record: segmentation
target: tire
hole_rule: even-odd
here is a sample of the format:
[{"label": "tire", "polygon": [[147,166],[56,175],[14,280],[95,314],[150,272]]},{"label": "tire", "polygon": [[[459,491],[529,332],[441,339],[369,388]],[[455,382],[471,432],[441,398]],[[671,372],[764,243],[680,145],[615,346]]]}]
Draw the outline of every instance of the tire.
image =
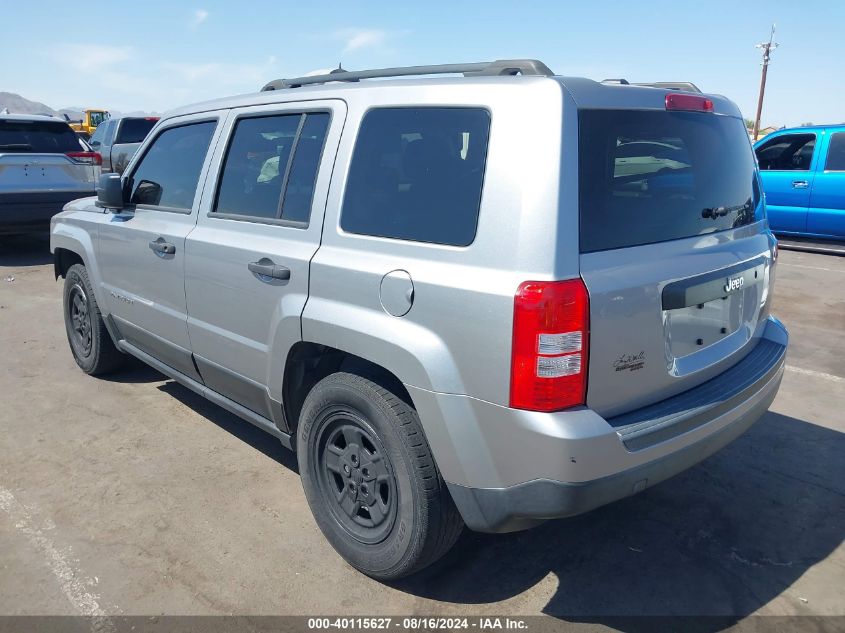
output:
[{"label": "tire", "polygon": [[318,526],[336,551],[354,567],[367,575],[380,580],[395,580],[415,573],[439,559],[452,547],[463,529],[463,522],[438,471],[415,410],[396,394],[370,379],[354,374],[339,372],[328,376],[314,386],[304,403],[297,432],[297,449],[299,468],[305,494]]},{"label": "tire", "polygon": [[65,277],[63,299],[63,309],[66,332],[73,357],[79,367],[87,374],[96,376],[112,372],[119,368],[125,360],[125,355],[117,349],[106,328],[84,265],[75,263],[68,270]]}]

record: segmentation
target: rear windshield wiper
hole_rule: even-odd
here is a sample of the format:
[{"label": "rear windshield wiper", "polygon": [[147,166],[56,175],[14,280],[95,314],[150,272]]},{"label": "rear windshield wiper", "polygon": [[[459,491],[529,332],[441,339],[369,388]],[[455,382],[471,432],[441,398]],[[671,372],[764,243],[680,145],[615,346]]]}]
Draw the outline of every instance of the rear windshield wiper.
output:
[{"label": "rear windshield wiper", "polygon": [[750,203],[747,203],[730,207],[721,206],[723,207],[704,208],[701,213],[702,218],[711,218],[715,219],[719,217],[723,217],[731,213],[747,211],[750,207]]},{"label": "rear windshield wiper", "polygon": [[4,150],[17,151],[31,151],[32,147],[30,144],[21,143],[17,144],[0,144],[0,151]]}]

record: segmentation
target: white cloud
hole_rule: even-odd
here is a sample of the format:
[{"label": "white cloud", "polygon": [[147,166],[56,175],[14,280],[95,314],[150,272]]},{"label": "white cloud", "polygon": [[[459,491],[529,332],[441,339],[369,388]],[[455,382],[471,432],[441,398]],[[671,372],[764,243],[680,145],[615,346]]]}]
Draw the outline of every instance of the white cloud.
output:
[{"label": "white cloud", "polygon": [[308,77],[313,76],[322,75],[330,73],[332,69],[317,69],[304,73],[303,77],[304,76]]},{"label": "white cloud", "polygon": [[67,44],[56,46],[49,55],[58,63],[80,72],[88,74],[95,74],[114,67],[135,58],[135,49],[130,46],[115,46],[85,43],[87,44]]},{"label": "white cloud", "polygon": [[194,29],[198,28],[202,24],[206,21],[209,15],[208,11],[204,9],[195,10],[189,23],[189,28]]},{"label": "white cloud", "polygon": [[275,74],[277,61],[275,57],[270,56],[261,64],[239,64],[224,62],[206,62],[199,64],[192,64],[184,62],[164,62],[161,66],[162,70],[179,79],[180,85],[185,87],[200,84],[206,85],[216,90],[219,95],[220,88],[231,87],[257,91],[266,83],[272,79],[278,79]]},{"label": "white cloud", "polygon": [[370,48],[378,48],[383,47],[392,34],[386,31],[378,29],[371,29],[349,28],[335,32],[336,39],[341,39],[344,43],[343,53],[349,53],[360,50]]},{"label": "white cloud", "polygon": [[36,98],[56,108],[78,105],[93,105],[124,111],[146,110],[164,111],[181,105],[234,94],[258,92],[265,83],[290,73],[283,72],[281,62],[274,56],[268,56],[262,61],[226,62],[213,60],[196,63],[151,59],[140,47],[69,43],[54,45],[42,51],[42,58],[46,68],[57,75],[46,95],[37,88],[21,91],[29,98]]}]

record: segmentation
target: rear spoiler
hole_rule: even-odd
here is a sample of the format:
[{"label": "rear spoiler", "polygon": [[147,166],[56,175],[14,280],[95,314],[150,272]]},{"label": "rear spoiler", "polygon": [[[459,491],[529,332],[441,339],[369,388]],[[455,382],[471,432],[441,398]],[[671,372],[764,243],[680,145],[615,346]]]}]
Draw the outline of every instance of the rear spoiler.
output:
[{"label": "rear spoiler", "polygon": [[642,83],[632,83],[622,77],[618,79],[606,79],[601,82],[602,84],[621,85],[631,85],[643,87],[650,87],[671,90],[700,93],[702,92],[693,82],[664,82]]}]

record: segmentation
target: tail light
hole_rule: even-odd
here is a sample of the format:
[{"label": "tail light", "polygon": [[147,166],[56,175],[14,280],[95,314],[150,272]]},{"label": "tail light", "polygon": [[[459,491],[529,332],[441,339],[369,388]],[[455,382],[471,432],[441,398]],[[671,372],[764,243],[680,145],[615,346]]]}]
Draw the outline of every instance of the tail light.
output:
[{"label": "tail light", "polygon": [[98,166],[102,165],[102,155],[98,152],[79,151],[81,152],[68,152],[66,155],[78,162],[86,164]]},{"label": "tail light", "polygon": [[589,301],[587,289],[581,279],[552,282],[525,282],[520,285],[515,296],[510,395],[510,406],[514,408],[542,411],[554,411],[585,403],[588,361]]},{"label": "tail light", "polygon": [[692,111],[707,112],[713,112],[714,108],[714,104],[712,100],[698,95],[683,93],[672,93],[665,96],[665,106],[666,110]]}]

